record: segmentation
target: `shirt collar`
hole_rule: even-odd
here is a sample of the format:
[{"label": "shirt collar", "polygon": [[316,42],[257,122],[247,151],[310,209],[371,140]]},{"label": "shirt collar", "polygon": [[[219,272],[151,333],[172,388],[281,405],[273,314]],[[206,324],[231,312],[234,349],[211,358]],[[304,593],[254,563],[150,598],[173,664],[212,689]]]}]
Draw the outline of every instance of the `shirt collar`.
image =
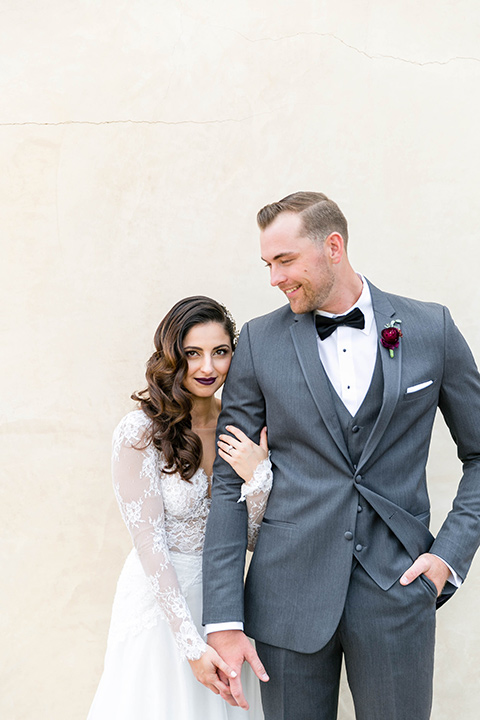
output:
[{"label": "shirt collar", "polygon": [[345,315],[357,307],[363,312],[365,319],[365,326],[361,331],[366,334],[369,334],[374,320],[374,313],[370,289],[367,281],[362,275],[358,274],[358,277],[362,280],[363,286],[362,293],[356,302],[344,312],[339,314],[334,314],[319,310],[315,310],[315,314],[322,315],[328,317],[337,317],[340,315]]}]

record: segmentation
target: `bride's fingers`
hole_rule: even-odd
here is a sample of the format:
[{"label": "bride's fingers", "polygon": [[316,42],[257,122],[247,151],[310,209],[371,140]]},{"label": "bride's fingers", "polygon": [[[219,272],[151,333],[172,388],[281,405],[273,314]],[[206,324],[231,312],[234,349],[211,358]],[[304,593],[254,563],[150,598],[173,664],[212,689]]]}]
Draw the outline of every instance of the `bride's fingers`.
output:
[{"label": "bride's fingers", "polygon": [[231,434],[237,438],[239,442],[249,442],[249,438],[248,437],[245,433],[235,426],[227,425],[226,428]]},{"label": "bride's fingers", "polygon": [[231,694],[229,685],[221,680],[216,673],[212,673],[210,677],[208,678],[207,683],[212,684],[222,696]]},{"label": "bride's fingers", "polygon": [[220,693],[219,689],[217,689],[215,685],[211,683],[206,683],[205,686],[206,687],[216,694],[219,695]]},{"label": "bride's fingers", "polygon": [[[238,443],[234,445],[233,439],[226,436],[221,436],[227,443],[231,440],[230,444],[235,446],[237,450],[251,451],[258,447],[244,432],[234,426],[229,425],[225,428],[236,437],[238,441]],[[267,427],[266,426],[262,428],[260,435],[259,446],[264,452],[268,453]]]},{"label": "bride's fingers", "polygon": [[231,690],[229,684],[229,679],[227,675],[220,670],[222,669],[218,669],[217,673],[213,673],[213,676],[211,680],[211,684],[215,687],[217,691],[226,702],[233,706],[238,706],[232,695]]},{"label": "bride's fingers", "polygon": [[242,445],[238,441],[233,438],[230,438],[226,436],[221,440],[222,436],[219,436],[219,439],[217,443],[217,446],[222,448],[225,452],[230,452],[233,450],[242,450]]},{"label": "bride's fingers", "polygon": [[212,663],[209,670],[206,670],[202,672],[197,672],[196,675],[197,680],[217,694],[221,694],[223,698],[231,695],[228,678],[225,677],[225,681],[219,677],[219,675],[216,671],[216,666]]},{"label": "bride's fingers", "polygon": [[230,691],[236,704],[245,710],[249,710],[249,705],[244,695],[242,685],[239,677],[231,681],[230,686]]},{"label": "bride's fingers", "polygon": [[260,443],[259,443],[263,450],[267,452],[268,454],[268,441],[267,428],[266,426],[262,428],[260,436]]},{"label": "bride's fingers", "polygon": [[229,444],[219,441],[217,444],[219,454],[222,459],[227,460],[231,465],[234,460],[232,452],[235,448]]},{"label": "bride's fingers", "polygon": [[218,690],[217,688],[217,694],[219,694],[222,698],[224,700],[229,704],[234,707],[237,707],[237,703],[233,697],[231,693],[229,688],[226,690]]},{"label": "bride's fingers", "polygon": [[212,660],[213,664],[222,672],[229,678],[237,678],[237,673],[217,654]]},{"label": "bride's fingers", "polygon": [[216,679],[212,678],[211,682],[206,682],[204,686],[211,690],[216,694],[221,696],[226,702],[235,707],[237,704],[232,695],[229,686],[225,684],[218,680],[218,676],[215,676]]},{"label": "bride's fingers", "polygon": [[226,447],[238,447],[239,445],[238,441],[235,439],[231,437],[223,435],[220,435],[218,441],[219,446],[221,444]]},{"label": "bride's fingers", "polygon": [[[219,447],[221,447],[228,452],[233,449],[243,454],[252,452],[257,446],[245,435],[241,433],[243,437],[236,437],[225,435],[220,435],[217,443]],[[242,431],[238,431],[239,434]]]}]

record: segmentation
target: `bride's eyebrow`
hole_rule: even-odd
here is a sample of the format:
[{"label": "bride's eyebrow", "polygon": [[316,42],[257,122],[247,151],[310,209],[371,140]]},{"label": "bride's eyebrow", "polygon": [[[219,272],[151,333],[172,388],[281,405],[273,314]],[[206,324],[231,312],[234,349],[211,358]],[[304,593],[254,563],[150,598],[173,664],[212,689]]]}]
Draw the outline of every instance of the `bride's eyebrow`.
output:
[{"label": "bride's eyebrow", "polygon": [[[187,345],[189,346],[184,346],[183,350],[197,350],[202,351],[204,348],[197,346]],[[230,344],[225,343],[214,347],[213,350],[216,350],[222,348],[230,348]]]}]

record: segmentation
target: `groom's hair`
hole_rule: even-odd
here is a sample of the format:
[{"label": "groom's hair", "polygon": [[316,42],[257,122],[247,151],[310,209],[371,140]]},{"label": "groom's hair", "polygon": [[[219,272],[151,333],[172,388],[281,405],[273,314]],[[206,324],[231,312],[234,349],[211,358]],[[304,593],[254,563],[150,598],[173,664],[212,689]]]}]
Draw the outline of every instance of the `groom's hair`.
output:
[{"label": "groom's hair", "polygon": [[348,239],[348,228],[347,221],[337,204],[322,193],[301,191],[289,195],[277,202],[265,206],[257,213],[257,223],[261,230],[265,230],[274,220],[278,215],[284,212],[292,212],[300,215],[305,233],[312,241],[323,242],[327,236],[333,232],[341,233],[346,246]]}]

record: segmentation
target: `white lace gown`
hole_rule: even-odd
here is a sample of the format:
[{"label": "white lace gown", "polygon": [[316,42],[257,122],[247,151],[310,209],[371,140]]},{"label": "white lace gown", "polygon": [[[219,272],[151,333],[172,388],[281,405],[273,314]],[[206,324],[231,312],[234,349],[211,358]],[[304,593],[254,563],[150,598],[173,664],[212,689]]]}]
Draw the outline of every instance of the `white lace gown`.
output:
[{"label": "white lace gown", "polygon": [[[232,707],[196,680],[186,659],[198,659],[206,648],[201,623],[202,599],[202,552],[210,500],[208,496],[209,479],[202,468],[197,471],[189,484],[177,474],[167,474],[162,471],[162,456],[152,444],[145,447],[144,434],[150,419],[139,409],[125,416],[114,431],[113,442],[112,471],[115,492],[123,518],[131,535],[134,546],[127,558],[119,578],[114,600],[103,673],[87,720],[235,720],[263,720],[258,682],[247,665],[242,672],[242,682],[250,707],[248,711]],[[249,518],[249,548],[254,545],[273,479],[268,459],[258,467],[251,482],[242,486],[242,500],[246,499]]]}]

